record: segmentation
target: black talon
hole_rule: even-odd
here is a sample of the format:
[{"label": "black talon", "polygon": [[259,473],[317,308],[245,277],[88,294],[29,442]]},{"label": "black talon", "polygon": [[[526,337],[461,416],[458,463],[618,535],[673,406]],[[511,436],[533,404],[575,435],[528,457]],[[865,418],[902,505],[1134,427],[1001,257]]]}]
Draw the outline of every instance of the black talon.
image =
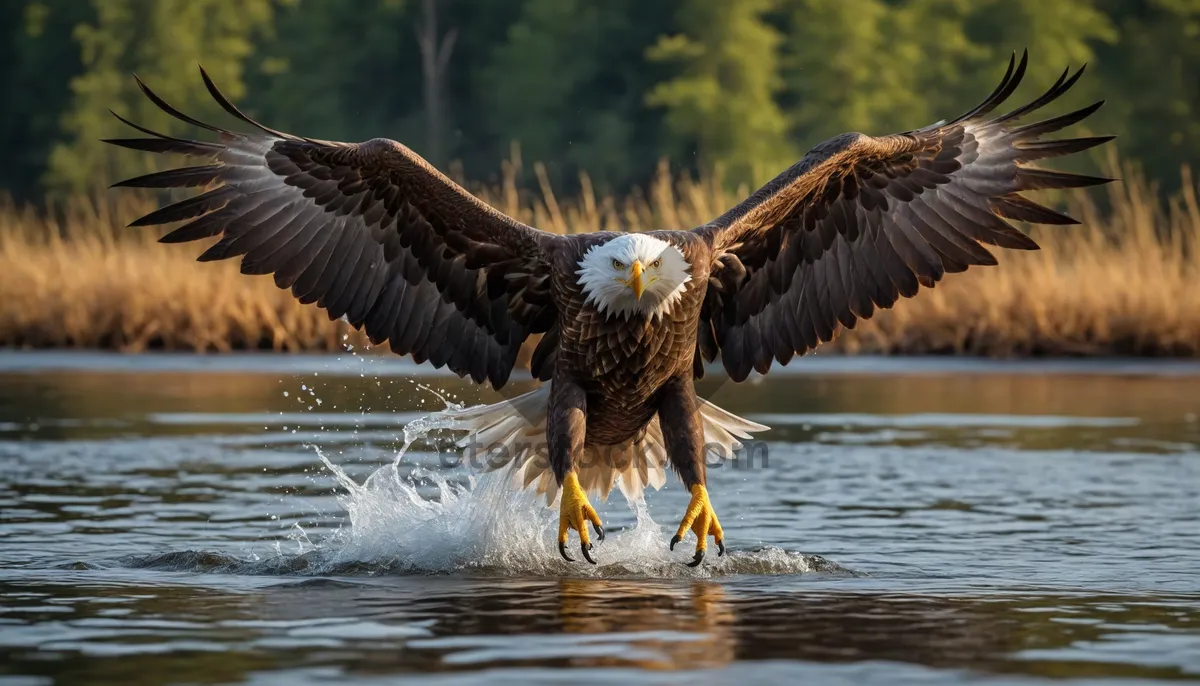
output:
[{"label": "black talon", "polygon": [[704,558],[705,554],[705,550],[697,550],[694,557],[692,562],[686,564],[690,567],[695,567],[699,566],[702,562]]},{"label": "black talon", "polygon": [[584,557],[588,562],[594,565],[598,563],[591,557],[589,550],[591,544],[585,544],[581,543],[581,550]]},{"label": "black talon", "polygon": [[559,551],[564,560],[570,562],[574,562],[575,560],[569,556],[566,551],[566,542],[559,542]]},{"label": "black talon", "polygon": [[726,551],[725,545],[724,545],[723,541],[717,541],[718,549],[719,549],[718,556],[719,557],[723,556]]},{"label": "black talon", "polygon": [[597,537],[597,541],[602,542],[605,538],[605,531],[603,526],[593,523],[593,528],[596,533]]},{"label": "black talon", "polygon": [[670,541],[669,549],[673,551],[674,547],[678,543],[683,539],[678,535],[674,535]]}]

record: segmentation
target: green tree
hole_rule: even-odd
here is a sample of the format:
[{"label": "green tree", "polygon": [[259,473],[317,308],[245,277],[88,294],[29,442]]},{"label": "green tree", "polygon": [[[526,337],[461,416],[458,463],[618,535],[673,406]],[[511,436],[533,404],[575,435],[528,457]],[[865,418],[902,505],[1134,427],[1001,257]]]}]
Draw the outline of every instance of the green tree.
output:
[{"label": "green tree", "polygon": [[[428,142],[428,121],[423,94],[424,79],[418,34],[423,26],[422,3],[402,0],[292,0],[277,9],[274,34],[261,42],[248,70],[249,97],[246,107],[276,128],[314,137],[355,141],[381,136],[396,139],[429,158],[436,157]],[[522,9],[523,0],[498,0],[482,3],[465,0],[437,0],[438,32],[455,31],[456,38],[444,76],[441,120],[446,159],[462,160],[473,180],[495,171],[502,148],[492,140],[491,116],[480,77],[496,47],[505,41],[507,30]]]},{"label": "green tree", "polygon": [[1180,167],[1185,164],[1196,165],[1200,157],[1200,0],[1150,0],[1134,3],[1117,0],[1100,0],[1097,4],[1112,17],[1120,36],[1119,42],[1101,46],[1097,51],[1099,72],[1104,80],[1102,86],[1108,101],[1106,109],[1111,121],[1119,122],[1117,143],[1126,159],[1141,160],[1153,178],[1160,180],[1166,189],[1178,188]]},{"label": "green tree", "polygon": [[481,104],[500,155],[511,140],[520,141],[525,159],[547,162],[560,179],[583,168],[600,184],[625,185],[650,173],[658,152],[659,115],[646,111],[643,94],[652,86],[659,70],[644,68],[643,56],[671,15],[659,4],[620,0],[525,0],[519,18],[509,27],[505,41],[494,49],[488,64],[477,77]]},{"label": "green tree", "polygon": [[1031,79],[1046,85],[1058,75],[1053,67],[1077,66],[1093,60],[1097,46],[1115,43],[1120,37],[1110,17],[1098,7],[1096,0],[983,0],[972,4],[972,10],[967,19],[967,30],[975,42],[991,48],[995,58],[1026,48],[1043,68],[1030,74]]},{"label": "green tree", "polygon": [[[7,154],[0,189],[28,200],[47,189],[59,192],[90,190],[117,176],[146,172],[152,159],[103,146],[98,139],[131,133],[107,113],[108,108],[171,134],[190,128],[160,112],[141,95],[129,74],[136,72],[175,105],[202,118],[224,118],[198,81],[194,65],[200,61],[242,109],[278,128],[313,137],[352,140],[388,135],[439,161],[459,160],[468,179],[487,179],[516,139],[527,159],[546,162],[555,185],[571,193],[578,171],[586,170],[601,191],[619,193],[646,182],[661,155],[699,170],[721,165],[731,183],[762,181],[795,160],[801,150],[842,130],[887,134],[962,113],[993,87],[1010,52],[1030,48],[1030,73],[1015,102],[1049,85],[1067,64],[1092,63],[1091,72],[1054,111],[1105,98],[1109,103],[1088,125],[1095,132],[1116,133],[1123,157],[1140,161],[1167,192],[1179,186],[1179,165],[1200,159],[1200,0],[681,0],[675,3],[626,0],[436,0],[438,34],[457,38],[438,72],[438,113],[428,112],[419,38],[423,0],[9,0],[0,2],[0,143]],[[428,145],[432,133],[445,154]]]},{"label": "green tree", "polygon": [[69,81],[82,71],[78,47],[72,39],[72,32],[77,24],[93,19],[92,9],[89,4],[70,0],[31,0],[23,2],[14,0],[0,3],[0,92],[4,93],[4,105],[0,107],[0,149],[5,150],[5,163],[0,170],[0,189],[23,201],[37,199],[50,150],[60,137],[62,113],[71,101]]},{"label": "green tree", "polygon": [[274,32],[260,43],[248,74],[248,109],[275,128],[307,136],[338,140],[357,141],[379,136],[397,138],[419,148],[420,72],[412,21],[402,0],[294,0],[277,9]]},{"label": "green tree", "polygon": [[963,64],[979,60],[987,54],[964,36],[963,21],[970,8],[968,3],[933,0],[895,4],[884,0],[790,0],[788,47],[785,60],[792,128],[798,138],[810,145],[842,131],[880,134],[920,127],[947,115],[939,106],[946,92],[960,86]]},{"label": "green tree", "polygon": [[256,34],[270,27],[272,8],[270,0],[244,0],[236,4],[222,0],[93,0],[94,21],[82,23],[73,31],[80,47],[84,72],[69,81],[73,100],[62,121],[66,139],[54,147],[49,156],[47,182],[54,191],[87,191],[112,178],[149,171],[147,156],[122,153],[99,142],[101,138],[128,135],[130,131],[107,113],[109,108],[144,125],[166,133],[186,131],[187,126],[157,109],[140,94],[129,73],[136,72],[169,102],[202,118],[219,111],[200,83],[195,64],[202,63],[229,98],[243,96],[243,62],[253,50]]},{"label": "green tree", "polygon": [[646,54],[651,62],[675,64],[678,73],[654,87],[647,96],[648,105],[665,108],[667,126],[681,149],[696,148],[701,166],[720,165],[731,182],[760,182],[784,169],[795,157],[788,135],[788,123],[775,98],[784,84],[780,76],[780,33],[767,20],[765,15],[776,7],[778,0],[685,0],[676,12],[680,33],[662,37]]},{"label": "green tree", "polygon": [[[1012,53],[1029,48],[1031,61],[1025,93],[1048,86],[1069,63],[1078,66],[1092,58],[1094,44],[1115,40],[1116,32],[1107,17],[1093,8],[1091,0],[1066,0],[1050,3],[1039,0],[909,0],[901,3],[882,0],[792,0],[787,61],[788,97],[796,103],[792,121],[798,137],[815,141],[847,129],[879,134],[911,129],[956,115],[973,105],[997,83],[1004,63]],[[1068,102],[1082,102],[1095,92],[1094,78],[1071,93]]]}]

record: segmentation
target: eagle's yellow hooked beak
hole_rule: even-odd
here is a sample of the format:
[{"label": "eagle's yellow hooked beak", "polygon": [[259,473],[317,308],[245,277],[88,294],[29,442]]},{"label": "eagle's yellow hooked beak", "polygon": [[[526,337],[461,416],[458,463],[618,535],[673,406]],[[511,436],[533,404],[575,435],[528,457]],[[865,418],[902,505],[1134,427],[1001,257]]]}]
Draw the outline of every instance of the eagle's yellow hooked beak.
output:
[{"label": "eagle's yellow hooked beak", "polygon": [[643,266],[640,261],[635,260],[632,265],[630,271],[631,276],[625,284],[634,291],[635,296],[639,301],[642,296],[644,291],[644,284],[642,278],[644,270]]}]

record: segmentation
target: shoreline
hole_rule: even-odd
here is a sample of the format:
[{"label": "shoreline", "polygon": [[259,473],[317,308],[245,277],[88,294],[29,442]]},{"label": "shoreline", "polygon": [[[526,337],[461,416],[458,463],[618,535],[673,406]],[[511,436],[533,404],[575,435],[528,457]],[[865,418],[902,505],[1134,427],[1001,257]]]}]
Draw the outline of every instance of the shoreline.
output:
[{"label": "shoreline", "polygon": [[[177,351],[124,352],[97,350],[20,350],[0,348],[0,374],[89,372],[106,373],[155,373],[324,374],[330,376],[347,376],[367,372],[377,377],[457,377],[451,371],[390,354],[374,353],[280,353],[264,351],[245,351],[225,353],[204,353]],[[772,367],[768,377],[818,375],[917,375],[944,374],[1180,376],[1200,376],[1200,359],[1132,357],[1049,357],[1000,359],[968,356],[896,355],[848,355],[826,353],[805,355],[782,367]],[[722,376],[719,364],[709,365],[706,379]],[[514,371],[513,382],[529,382],[519,371]],[[763,377],[753,372],[749,382]]]}]

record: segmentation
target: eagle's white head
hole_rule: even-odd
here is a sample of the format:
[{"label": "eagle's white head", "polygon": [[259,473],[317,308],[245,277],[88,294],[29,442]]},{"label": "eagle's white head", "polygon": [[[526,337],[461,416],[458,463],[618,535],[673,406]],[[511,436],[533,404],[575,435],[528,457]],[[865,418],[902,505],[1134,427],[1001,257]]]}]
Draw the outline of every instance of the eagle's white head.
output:
[{"label": "eagle's white head", "polygon": [[590,248],[579,263],[578,275],[587,303],[592,304],[603,314],[628,318],[634,314],[641,314],[655,320],[669,313],[682,296],[690,279],[690,265],[679,250],[666,242],[644,234],[627,233]]}]

